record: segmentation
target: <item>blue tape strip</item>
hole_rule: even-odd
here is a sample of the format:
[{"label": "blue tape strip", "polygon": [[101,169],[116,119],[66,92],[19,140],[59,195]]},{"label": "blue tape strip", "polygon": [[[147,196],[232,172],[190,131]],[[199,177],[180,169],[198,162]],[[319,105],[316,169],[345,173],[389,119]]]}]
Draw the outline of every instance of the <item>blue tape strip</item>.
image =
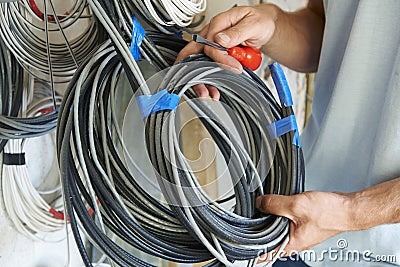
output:
[{"label": "blue tape strip", "polygon": [[141,57],[140,54],[140,47],[144,38],[146,34],[146,32],[135,16],[132,17],[133,24],[132,35],[132,39],[130,47],[131,54],[132,54],[135,61],[139,61]]},{"label": "blue tape strip", "polygon": [[283,106],[288,107],[293,106],[293,101],[289,86],[284,73],[283,70],[279,64],[279,63],[276,62],[270,65],[269,64],[270,71],[279,96],[280,101]]},{"label": "blue tape strip", "polygon": [[145,119],[154,113],[159,111],[166,110],[171,110],[175,112],[180,100],[180,96],[173,94],[168,93],[168,91],[164,89],[157,93],[153,95],[144,95],[136,97],[137,103],[143,119]]},{"label": "blue tape strip", "polygon": [[292,131],[295,131],[294,135],[293,144],[299,147],[301,147],[300,137],[296,119],[297,118],[293,115],[286,117],[268,126],[268,130],[270,134],[273,139],[276,139]]},{"label": "blue tape strip", "polygon": [[178,38],[183,39],[183,32],[181,31],[178,32],[173,35]]}]

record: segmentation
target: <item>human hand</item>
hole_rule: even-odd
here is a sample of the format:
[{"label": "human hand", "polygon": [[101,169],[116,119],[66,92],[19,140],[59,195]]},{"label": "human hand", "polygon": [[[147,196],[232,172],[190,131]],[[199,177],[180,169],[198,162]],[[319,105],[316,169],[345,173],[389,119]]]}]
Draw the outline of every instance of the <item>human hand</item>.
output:
[{"label": "human hand", "polygon": [[[253,7],[236,7],[220,14],[211,19],[210,23],[200,32],[200,36],[210,41],[215,42],[227,48],[231,48],[240,44],[246,46],[254,47],[259,49],[270,41],[275,31],[275,22],[279,8],[270,4],[265,4]],[[237,73],[241,73],[243,69],[242,65],[236,59],[229,55],[227,51],[222,51],[212,47],[197,43],[192,41],[180,52],[176,60],[178,62],[190,55],[203,52],[215,61],[230,68]],[[217,89],[210,86],[200,85],[193,88],[200,97],[206,97],[210,96],[214,99],[219,99],[219,93]]]},{"label": "human hand", "polygon": [[[354,226],[352,222],[351,209],[350,205],[352,199],[350,194],[334,193],[312,191],[292,196],[268,195],[259,197],[256,204],[257,208],[263,212],[283,216],[290,219],[290,232],[289,234],[290,240],[283,253],[280,257],[288,256],[309,249],[314,246],[333,236],[346,231],[354,230]],[[273,255],[262,255],[259,260],[271,260]]]}]

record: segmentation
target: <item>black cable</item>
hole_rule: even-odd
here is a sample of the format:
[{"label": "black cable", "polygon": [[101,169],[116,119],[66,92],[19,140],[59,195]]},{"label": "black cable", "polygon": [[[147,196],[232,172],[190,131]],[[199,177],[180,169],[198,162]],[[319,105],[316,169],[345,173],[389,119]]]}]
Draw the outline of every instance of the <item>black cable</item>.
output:
[{"label": "black cable", "polygon": [[[16,117],[19,111],[21,103],[23,90],[24,73],[23,69],[16,59],[11,53],[0,38],[0,73],[2,74],[0,78],[0,94],[1,105],[0,126],[0,133],[2,126],[2,118],[6,119],[10,117]],[[0,141],[0,151],[3,151],[8,139],[2,138]]]},{"label": "black cable", "polygon": [[[187,215],[188,210],[176,204],[182,201],[176,188],[170,185],[175,184],[174,167],[164,153],[170,147],[162,140],[170,140],[164,129],[170,111],[162,111],[152,114],[146,121],[146,142],[149,155],[155,169],[159,175],[159,184],[164,195],[171,205],[165,206],[145,191],[129,171],[111,129],[113,125],[108,119],[112,109],[110,96],[115,89],[111,78],[116,74],[118,78],[122,72],[120,58],[110,45],[102,47],[78,69],[67,90],[60,109],[57,138],[57,144],[68,216],[79,216],[71,221],[75,238],[86,265],[91,266],[90,260],[83,245],[77,225],[77,219],[98,248],[120,266],[151,266],[129,254],[103,232],[95,219],[87,214],[86,203],[94,210],[95,206],[84,175],[77,168],[83,164],[76,149],[80,146],[90,182],[99,203],[105,227],[130,245],[149,254],[173,261],[190,263],[203,262],[215,258],[202,242],[191,220]],[[236,143],[229,143],[222,137],[230,133],[202,102],[196,102],[193,107],[221,152],[232,176],[238,183],[234,186],[237,217],[221,211],[213,204],[209,204],[192,189],[188,189],[184,193],[188,201],[195,205],[188,208],[205,238],[212,244],[214,234],[229,261],[254,259],[260,252],[259,245],[271,244],[267,249],[273,249],[280,245],[288,234],[288,219],[262,214],[255,209],[254,200],[261,192],[261,187],[254,191],[249,189],[253,181],[254,171],[246,162],[246,156],[241,152],[236,156],[232,156],[232,151],[240,151],[244,148]],[[258,127],[293,114],[291,108],[281,108],[268,89],[255,74],[246,69],[244,74],[238,75],[223,71],[207,77],[208,81],[243,86],[252,84],[255,89],[249,87],[242,95],[221,87],[221,101],[237,114],[236,120],[242,122],[238,128],[242,135],[247,135],[244,147],[252,161],[256,162],[262,159],[266,148],[261,135],[266,132]],[[288,195],[302,192],[304,165],[300,148],[291,144],[294,136],[292,132],[279,138],[271,169],[263,184],[264,192]],[[185,84],[194,75],[192,71],[185,73],[183,66],[166,73],[163,83],[170,93],[181,93]],[[184,44],[170,37],[163,39],[161,34],[150,34],[149,38],[160,48],[177,53]],[[94,149],[90,144],[89,104],[93,90],[95,91]],[[188,178],[192,173],[184,171],[186,166],[179,163],[177,173],[183,186],[190,186]],[[104,171],[112,179],[115,190],[128,208],[123,207],[104,176]],[[201,61],[209,62],[208,58],[200,55],[188,58],[184,62],[196,64]],[[249,114],[243,103],[259,110],[256,113],[260,121],[254,121],[254,114]],[[73,105],[76,87],[80,85],[79,106]],[[270,107],[271,114],[263,114],[264,110],[256,107],[261,104]],[[196,99],[192,91],[185,91],[187,101]],[[78,112],[79,125],[74,122],[74,112]],[[183,85],[173,86],[175,80],[183,80]],[[132,83],[132,90],[137,91],[137,83]],[[79,136],[75,136],[75,128],[79,127]],[[102,62],[107,62],[106,66],[100,70]],[[83,83],[78,85],[78,80],[83,77]],[[196,205],[204,202],[203,206]]]}]

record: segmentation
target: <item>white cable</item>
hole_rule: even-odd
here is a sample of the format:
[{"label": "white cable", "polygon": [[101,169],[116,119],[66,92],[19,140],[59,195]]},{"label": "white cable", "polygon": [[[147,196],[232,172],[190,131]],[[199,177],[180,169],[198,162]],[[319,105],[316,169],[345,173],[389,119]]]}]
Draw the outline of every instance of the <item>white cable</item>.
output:
[{"label": "white cable", "polygon": [[[83,173],[85,178],[86,185],[89,190],[92,202],[94,206],[94,211],[96,216],[99,220],[99,223],[103,232],[105,233],[104,225],[97,201],[95,193],[90,180],[89,173],[87,169],[83,154],[80,135],[79,132],[79,115],[77,111],[73,110],[72,114],[74,119],[75,127],[76,141],[77,145],[76,147],[78,159]],[[79,81],[74,97],[74,106],[79,106],[79,99],[81,90],[81,86],[83,82],[86,75],[90,70],[91,63],[96,61],[102,54],[100,53],[91,59],[90,63],[86,66],[80,78],[79,77]],[[110,52],[112,49],[109,48],[103,51],[104,54]],[[101,46],[105,48],[110,43],[107,42]]]},{"label": "white cable", "polygon": [[144,0],[146,7],[150,13],[153,18],[161,25],[166,26],[172,26],[176,25],[183,28],[188,26],[192,23],[195,16],[205,11],[206,7],[206,0],[161,0],[162,7],[165,9],[165,13],[169,15],[171,19],[170,21],[166,21],[160,17],[157,11],[158,8],[154,6],[151,0]]},{"label": "white cable", "polygon": [[[48,240],[50,233],[57,232],[65,228],[64,220],[56,216],[62,217],[63,207],[56,204],[62,195],[59,175],[57,172],[57,179],[54,188],[48,189],[41,191],[33,185],[28,168],[29,162],[22,165],[15,165],[11,162],[8,162],[9,165],[3,163],[3,167],[1,181],[2,191],[1,195],[7,215],[17,230],[17,231],[31,239],[53,242],[58,242],[59,240]],[[53,109],[53,100],[50,89],[47,85],[41,82],[37,82],[32,76],[27,75],[24,84],[22,93],[20,113],[20,118],[30,118],[35,119],[43,115],[45,110]],[[26,160],[24,154],[28,143],[36,141],[33,139],[25,139],[21,138],[9,140],[3,152],[13,155],[19,155],[21,159]],[[54,131],[47,134],[46,136],[51,139],[54,150],[56,148]],[[62,100],[61,96],[56,96],[56,105],[60,105]],[[49,177],[40,177],[42,182]],[[54,156],[54,162],[56,162],[56,156]],[[66,237],[62,235],[61,239]]]},{"label": "white cable", "polygon": [[[233,267],[232,263],[228,261],[222,250],[221,252],[214,248],[214,247],[207,239],[201,230],[191,212],[189,207],[190,205],[187,201],[185,194],[182,187],[177,168],[172,168],[172,170],[178,194],[182,203],[181,203],[188,220],[191,224],[192,228],[202,243],[209,251],[213,256],[226,266]],[[177,166],[175,154],[175,147],[178,142],[172,138],[168,139],[169,145],[171,158],[170,158],[172,166]],[[175,114],[171,113],[169,132],[169,135],[176,137],[174,133],[174,120]]]},{"label": "white cable", "polygon": [[[49,14],[42,19],[35,13],[28,0],[9,3],[0,4],[0,37],[13,54],[29,73],[42,80],[48,80],[50,75],[54,76],[56,82],[68,82],[74,73],[78,63],[82,61],[101,42],[103,38],[99,29],[96,21],[88,10],[86,0],[76,0],[70,10],[66,11],[68,15],[56,15],[54,7],[53,0],[49,0]],[[75,36],[67,36],[66,30],[78,23],[78,25],[83,25]],[[41,35],[45,32],[46,39]],[[50,37],[48,43],[46,37]],[[47,11],[46,7],[43,12]]]},{"label": "white cable", "polygon": [[135,61],[126,43],[123,38],[118,32],[114,25],[111,21],[107,14],[99,3],[95,0],[87,0],[93,11],[102,24],[103,26],[107,25],[106,29],[114,43],[125,60],[135,77],[139,84],[142,85],[143,83],[143,92],[146,94],[150,94],[150,90],[148,89],[144,78],[139,67]]},{"label": "white cable", "polygon": [[[5,208],[10,219],[18,231],[28,237],[34,240],[45,240],[45,234],[59,231],[65,228],[64,221],[56,217],[50,212],[51,206],[44,200],[43,196],[33,185],[26,165],[19,166],[11,165],[3,165],[2,189],[4,204]],[[5,153],[16,154],[20,154],[24,152],[24,145],[26,145],[28,139],[15,139],[9,141],[4,150]],[[50,191],[56,193],[55,199],[61,197],[60,187],[57,184],[56,188]],[[50,133],[51,137],[55,148],[55,138],[54,133]]]}]

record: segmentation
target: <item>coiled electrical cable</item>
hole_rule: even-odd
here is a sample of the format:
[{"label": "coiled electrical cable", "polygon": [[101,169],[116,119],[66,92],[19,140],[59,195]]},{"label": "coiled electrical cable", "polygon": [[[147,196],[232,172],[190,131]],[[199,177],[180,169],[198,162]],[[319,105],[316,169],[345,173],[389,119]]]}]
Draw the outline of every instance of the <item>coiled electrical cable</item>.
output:
[{"label": "coiled electrical cable", "polygon": [[[114,0],[115,6],[115,12],[114,14],[122,24],[125,30],[132,26],[132,22],[131,15],[135,14],[150,27],[154,30],[168,34],[180,33],[182,30],[190,32],[190,29],[198,26],[203,21],[204,17],[200,17],[198,21],[194,22],[195,17],[205,11],[206,7],[206,0],[180,0],[176,1],[166,0],[159,1],[147,0],[143,1],[133,0]],[[111,1],[100,1],[105,4]]]},{"label": "coiled electrical cable", "polygon": [[[2,193],[3,203],[8,216],[15,227],[20,233],[34,240],[46,240],[47,234],[57,232],[65,228],[63,211],[62,202],[58,200],[62,197],[61,192],[60,183],[57,183],[54,188],[43,191],[36,189],[31,180],[26,164],[21,165],[3,164],[3,173],[1,179]],[[5,155],[24,155],[25,150],[24,147],[28,142],[33,142],[28,139],[16,139],[9,141],[4,150]],[[55,139],[54,132],[50,138]]]},{"label": "coiled electrical cable", "polygon": [[[52,93],[48,85],[40,82],[35,82],[32,76],[27,76],[26,80],[28,81],[25,86],[19,85],[20,87],[14,89],[14,91],[20,92],[21,95],[15,101],[14,105],[20,107],[20,111],[14,112],[15,116],[0,116],[0,138],[4,140],[37,137],[49,133],[55,129],[57,122],[58,114],[56,109],[60,104],[62,97],[57,94],[55,99],[56,103],[56,108],[54,108],[54,101]],[[28,100],[29,96],[32,98],[35,93],[35,99]],[[33,101],[29,107],[26,107],[27,103]],[[39,107],[43,112],[36,112]],[[19,118],[16,113],[20,112]]]},{"label": "coiled electrical cable", "polygon": [[[164,195],[169,197],[168,201],[175,204],[174,210],[187,229],[191,229],[215,257],[226,265],[232,260],[247,260],[259,256],[261,247],[266,251],[273,249],[282,242],[287,234],[287,221],[283,222],[281,217],[271,221],[271,216],[264,217],[265,221],[254,219],[254,205],[255,197],[264,193],[260,178],[257,188],[261,191],[249,192],[249,188],[258,175],[258,170],[250,162],[264,161],[261,151],[251,151],[255,147],[261,149],[263,142],[262,138],[256,142],[257,138],[267,127],[260,127],[260,121],[272,123],[269,119],[268,114],[262,116],[262,109],[258,110],[254,107],[270,106],[273,100],[262,83],[257,84],[257,89],[265,95],[259,95],[250,89],[251,81],[246,80],[247,76],[238,76],[211,65],[194,64],[185,71],[185,67],[173,67],[165,77],[159,88],[166,88],[169,92],[182,96],[191,86],[201,83],[213,85],[219,89],[222,95],[221,101],[234,110],[244,122],[244,132],[251,142],[245,151],[239,146],[228,139],[226,130],[218,124],[218,116],[205,106],[193,107],[197,114],[201,115],[203,123],[222,152],[225,150],[224,156],[232,176],[240,177],[240,180],[234,180],[236,204],[234,214],[224,211],[220,213],[214,211],[222,209],[215,203],[209,206],[196,189],[196,178],[189,165],[182,155],[177,137],[174,137],[174,113],[166,112],[157,112],[149,117],[146,127],[146,141],[151,160],[156,171],[166,182],[159,182],[167,186],[162,187]],[[278,148],[274,163],[278,164],[276,169],[272,168],[269,174],[265,188],[271,193],[288,195],[301,192],[302,188],[303,167],[301,151],[291,143],[293,135],[283,143],[278,143]],[[279,108],[274,105],[275,119],[279,121],[284,115],[279,114]],[[288,116],[293,114],[291,108],[285,108],[280,112]],[[191,62],[208,60],[199,56],[187,60]],[[256,81],[260,81],[255,75],[248,71],[249,76]],[[183,86],[177,86],[177,81]],[[231,159],[237,157],[237,162]],[[271,144],[267,141],[264,145]]]},{"label": "coiled electrical cable", "polygon": [[86,0],[76,0],[71,7],[62,14],[57,14],[56,7],[52,0],[24,0],[0,4],[0,37],[13,54],[24,67],[28,71],[39,79],[50,82],[53,88],[55,83],[64,82],[68,82],[78,65],[99,43],[103,42],[105,37],[102,29],[92,15],[90,10],[87,6]]},{"label": "coiled electrical cable", "polygon": [[[91,260],[87,253],[78,228],[80,222],[93,244],[117,264],[123,266],[152,266],[130,254],[107,235],[111,232],[131,246],[151,255],[175,262],[191,263],[202,262],[216,258],[212,265],[224,264],[230,266],[236,260],[251,260],[265,252],[288,242],[288,219],[259,213],[254,206],[255,198],[265,193],[274,193],[288,195],[303,191],[304,166],[301,149],[291,144],[294,136],[293,131],[277,139],[275,155],[271,154],[267,125],[294,113],[290,107],[280,108],[270,92],[257,76],[248,70],[242,75],[233,74],[220,67],[208,65],[209,59],[201,55],[188,58],[184,64],[175,66],[163,76],[160,88],[181,96],[199,116],[223,155],[233,180],[236,204],[233,211],[226,210],[215,201],[208,198],[197,186],[196,178],[180,150],[179,141],[174,130],[174,113],[170,111],[161,111],[151,114],[146,121],[146,142],[149,156],[158,175],[159,185],[169,205],[161,203],[144,190],[128,169],[123,152],[125,147],[113,110],[118,81],[123,73],[123,63],[109,40],[100,47],[77,71],[69,86],[60,109],[57,137],[57,147],[65,200],[65,205],[79,250],[86,265],[91,266]],[[238,131],[244,133],[243,145],[229,135],[223,124],[203,102],[193,101],[196,95],[188,88],[199,83],[214,84],[221,92],[221,101],[233,111],[232,120],[241,121]],[[264,173],[257,165],[258,161],[262,166],[265,159],[273,160],[270,170]],[[176,54],[182,46],[165,47]],[[92,217],[88,214],[85,202],[95,211]],[[134,92],[138,92],[138,80],[131,85]],[[143,85],[145,95],[149,93],[147,85]],[[135,77],[143,78],[141,74],[134,73]]]},{"label": "coiled electrical cable", "polygon": [[177,1],[165,0],[158,2],[157,1],[145,0],[144,3],[148,11],[155,20],[161,25],[166,26],[176,25],[182,28],[188,26],[192,23],[194,16],[199,14],[205,11],[206,7],[206,0],[179,0]]},{"label": "coiled electrical cable", "polygon": [[[48,84],[37,82],[30,87],[25,89],[21,103],[21,114],[25,118],[20,118],[0,117],[0,122],[3,127],[0,132],[1,137],[11,139],[7,144],[4,150],[3,157],[3,172],[1,178],[1,182],[3,203],[8,216],[15,227],[20,233],[34,240],[46,240],[46,234],[56,232],[65,228],[62,211],[61,188],[58,172],[55,178],[47,180],[47,184],[55,179],[54,187],[41,190],[35,187],[32,183],[25,158],[26,145],[31,142],[37,142],[36,140],[26,139],[38,136],[49,134],[55,150],[55,134],[54,132],[57,121],[57,114],[54,110],[51,91]],[[59,95],[56,99],[59,107],[62,98]]]},{"label": "coiled electrical cable", "polygon": [[[54,110],[53,105],[53,100],[51,96],[44,100],[47,102],[45,105],[50,112],[42,113],[37,117],[10,117],[0,116],[0,138],[5,139],[11,139],[30,138],[40,136],[48,133],[56,128],[58,115],[57,111]],[[57,95],[56,100],[60,102],[61,97]]]},{"label": "coiled electrical cable", "polygon": [[[3,73],[0,76],[0,88],[1,110],[0,120],[11,116],[16,117],[17,116],[21,106],[22,96],[23,95],[24,71],[20,65],[17,60],[6,47],[0,37],[0,73]],[[0,151],[2,151],[7,142],[8,139],[0,139]],[[3,127],[7,129],[7,125]],[[1,122],[0,127],[1,129]]]},{"label": "coiled electrical cable", "polygon": [[[134,25],[130,15],[128,19],[121,17],[119,3],[116,1],[88,0],[89,5],[100,22],[107,31],[116,51],[120,58],[125,70],[128,74],[131,84],[136,84],[135,88],[144,82],[144,80],[140,71],[134,63],[133,56],[129,48],[129,45],[132,41],[132,29],[140,25]],[[159,70],[166,69],[169,65],[158,49],[156,49],[154,44],[147,34],[145,35],[140,46],[140,54],[154,65]]]}]

